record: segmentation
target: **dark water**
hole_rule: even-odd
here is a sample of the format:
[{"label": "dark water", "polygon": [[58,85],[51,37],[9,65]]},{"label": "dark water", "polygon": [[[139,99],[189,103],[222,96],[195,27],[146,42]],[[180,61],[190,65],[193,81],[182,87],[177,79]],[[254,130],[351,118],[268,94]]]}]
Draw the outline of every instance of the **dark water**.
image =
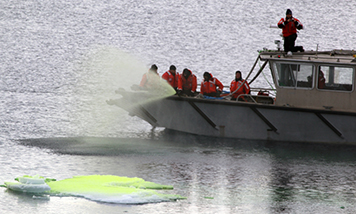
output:
[{"label": "dark water", "polygon": [[[289,7],[305,27],[298,35],[297,45],[302,45],[307,50],[315,50],[318,44],[319,50],[342,49],[355,49],[356,31],[355,1],[299,1],[195,1],[98,1],[94,0],[52,1],[0,1],[0,170],[0,184],[23,175],[38,175],[59,179],[69,178],[78,175],[91,175],[95,174],[137,177],[153,182],[175,186],[170,193],[185,196],[187,200],[141,205],[131,205],[100,203],[73,197],[41,197],[0,189],[0,213],[354,213],[356,179],[354,173],[356,168],[355,147],[282,143],[224,139],[214,139],[160,129],[152,130],[148,124],[115,107],[106,105],[105,100],[117,97],[113,90],[137,82],[150,64],[157,63],[161,75],[174,63],[179,71],[188,66],[197,76],[199,82],[205,71],[211,72],[227,86],[236,70],[241,70],[245,76],[262,48],[275,48],[274,40],[280,39],[280,30],[268,27],[276,24]],[[266,68],[265,78],[257,79],[251,87],[269,87],[270,76]]]}]

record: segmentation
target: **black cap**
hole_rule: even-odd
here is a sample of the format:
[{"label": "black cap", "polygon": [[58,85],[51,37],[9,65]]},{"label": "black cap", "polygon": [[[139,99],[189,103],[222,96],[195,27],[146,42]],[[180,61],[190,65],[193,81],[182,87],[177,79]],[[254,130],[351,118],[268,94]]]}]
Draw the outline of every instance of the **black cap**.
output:
[{"label": "black cap", "polygon": [[287,9],[286,14],[287,15],[292,15],[292,11],[289,9]]},{"label": "black cap", "polygon": [[204,72],[203,76],[208,78],[209,79],[212,77],[210,73],[208,72]]},{"label": "black cap", "polygon": [[169,70],[176,70],[176,67],[173,65],[171,65]]},{"label": "black cap", "polygon": [[185,68],[183,71],[183,76],[189,77],[191,75],[191,71],[189,69]]},{"label": "black cap", "polygon": [[153,64],[150,69],[151,70],[158,70],[158,67],[154,64]]}]

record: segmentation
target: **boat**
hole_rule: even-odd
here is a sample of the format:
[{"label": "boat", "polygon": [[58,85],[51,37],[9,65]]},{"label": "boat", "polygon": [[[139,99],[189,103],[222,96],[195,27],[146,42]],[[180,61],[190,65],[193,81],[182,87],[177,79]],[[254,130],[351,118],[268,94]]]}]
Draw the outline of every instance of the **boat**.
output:
[{"label": "boat", "polygon": [[[116,91],[123,97],[116,100],[110,100],[109,104],[116,105],[128,111],[130,115],[138,117],[146,121],[154,127],[161,127],[182,132],[206,136],[255,140],[263,141],[294,142],[345,144],[356,145],[356,92],[355,88],[356,52],[351,50],[309,51],[286,53],[279,50],[264,50],[259,52],[258,56],[247,78],[247,80],[259,61],[263,63],[256,75],[249,83],[250,85],[268,65],[273,79],[274,87],[270,89],[262,89],[243,96],[248,97],[247,101],[234,101],[227,98],[217,99],[208,99],[201,96],[193,97],[184,97],[176,95],[152,100],[148,102],[141,102],[147,98],[145,92],[120,90]],[[255,91],[252,86],[251,91]]]}]

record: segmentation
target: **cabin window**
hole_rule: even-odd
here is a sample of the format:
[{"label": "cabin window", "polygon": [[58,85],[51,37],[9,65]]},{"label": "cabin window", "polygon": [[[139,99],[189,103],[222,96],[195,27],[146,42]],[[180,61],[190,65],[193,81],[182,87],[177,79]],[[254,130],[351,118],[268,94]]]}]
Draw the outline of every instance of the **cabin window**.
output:
[{"label": "cabin window", "polygon": [[278,83],[279,86],[283,87],[304,88],[312,88],[313,84],[312,83],[312,75],[314,66],[312,65],[304,64],[300,64],[282,63],[276,62],[274,63],[273,63]]},{"label": "cabin window", "polygon": [[318,89],[325,90],[330,90],[347,91],[351,91],[353,87],[354,71],[354,69],[349,67],[329,66],[319,66],[318,69]]}]

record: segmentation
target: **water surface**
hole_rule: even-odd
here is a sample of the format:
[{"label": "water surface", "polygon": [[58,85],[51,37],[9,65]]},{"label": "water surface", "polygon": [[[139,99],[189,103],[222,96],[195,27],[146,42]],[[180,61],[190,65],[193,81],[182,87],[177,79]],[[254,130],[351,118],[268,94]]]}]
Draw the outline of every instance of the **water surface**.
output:
[{"label": "water surface", "polygon": [[[289,7],[306,28],[298,34],[297,44],[308,50],[355,49],[356,33],[356,16],[352,16],[356,8],[356,2],[328,0],[322,3],[315,1],[213,1],[115,1],[78,0],[70,1],[11,1],[0,1],[0,65],[0,112],[0,182],[24,175],[39,175],[61,179],[82,175],[102,174],[135,177],[162,184],[175,186],[172,192],[188,198],[174,202],[139,205],[130,205],[99,203],[80,198],[66,197],[36,197],[0,189],[0,213],[273,213],[355,213],[355,148],[339,146],[256,142],[243,140],[215,139],[159,129],[151,130],[150,125],[113,106],[108,106],[105,100],[118,97],[113,91],[127,83],[137,83],[150,64],[157,63],[161,75],[174,63],[180,72],[186,67],[194,72],[200,82],[205,71],[210,72],[228,86],[236,70],[240,70],[246,78],[260,49],[275,49],[274,40],[281,39],[279,29],[273,28]],[[255,81],[253,87],[269,87],[270,74],[266,68],[265,77]]]}]

